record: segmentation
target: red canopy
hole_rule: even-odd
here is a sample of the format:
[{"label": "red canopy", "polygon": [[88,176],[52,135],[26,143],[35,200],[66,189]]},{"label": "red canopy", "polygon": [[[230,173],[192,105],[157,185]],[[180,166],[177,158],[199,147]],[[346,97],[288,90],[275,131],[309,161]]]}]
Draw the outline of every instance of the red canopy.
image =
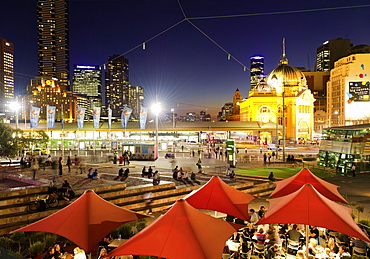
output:
[{"label": "red canopy", "polygon": [[327,182],[314,175],[309,169],[304,168],[295,175],[289,178],[276,182],[276,188],[268,198],[272,198],[281,197],[294,192],[301,188],[305,184],[310,184],[315,187],[315,189],[327,198],[331,200],[343,203],[348,204],[348,203],[341,195],[337,190],[338,186]]},{"label": "red canopy", "polygon": [[330,200],[318,192],[313,186],[306,184],[297,191],[286,196],[273,199],[269,199],[270,207],[257,224],[289,223],[311,225],[325,228],[343,233],[360,239],[368,242],[370,241],[361,229],[357,225],[350,215],[351,209]]},{"label": "red canopy", "polygon": [[12,232],[29,231],[40,231],[54,233],[64,237],[72,241],[82,248],[87,252],[91,251],[98,245],[99,241],[115,228],[127,222],[148,216],[142,214],[136,213],[117,206],[103,199],[91,190],[87,190],[84,194],[68,206],[57,212],[45,218],[34,223],[16,230]]},{"label": "red canopy", "polygon": [[123,255],[148,255],[162,257],[170,259],[187,259],[191,258],[204,259],[217,259],[221,258],[223,248],[227,239],[240,227],[238,225],[214,218],[199,211],[191,206],[185,201],[181,199],[177,201],[168,212],[161,216],[154,222],[123,244],[108,254],[107,257]]},{"label": "red canopy", "polygon": [[249,194],[235,189],[224,182],[217,176],[213,176],[206,184],[197,190],[193,192],[184,198],[187,202],[195,208],[202,209],[212,210],[222,212],[244,220],[249,221],[248,209],[248,205],[250,201],[254,199],[255,197]]}]

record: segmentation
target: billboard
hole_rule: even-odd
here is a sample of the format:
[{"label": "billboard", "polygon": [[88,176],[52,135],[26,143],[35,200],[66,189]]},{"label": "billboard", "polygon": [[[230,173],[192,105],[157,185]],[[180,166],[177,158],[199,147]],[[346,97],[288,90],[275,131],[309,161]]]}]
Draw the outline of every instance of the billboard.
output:
[{"label": "billboard", "polygon": [[362,101],[370,101],[369,96],[370,96],[370,92],[369,88],[370,86],[369,81],[365,81],[361,82],[349,82],[348,95],[348,103]]}]

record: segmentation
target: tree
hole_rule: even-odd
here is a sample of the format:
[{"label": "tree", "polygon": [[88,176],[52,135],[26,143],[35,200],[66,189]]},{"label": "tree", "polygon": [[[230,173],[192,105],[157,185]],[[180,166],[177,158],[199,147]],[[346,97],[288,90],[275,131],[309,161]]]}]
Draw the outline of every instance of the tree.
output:
[{"label": "tree", "polygon": [[17,155],[19,150],[19,148],[17,144],[17,139],[18,135],[15,135],[17,131],[10,127],[5,124],[3,119],[1,119],[0,122],[0,156],[7,157],[13,157]]},{"label": "tree", "polygon": [[49,136],[42,130],[30,133],[31,134],[25,134],[22,130],[18,129],[14,129],[6,125],[3,119],[0,119],[0,157],[9,157],[9,158],[17,156],[20,152],[26,148],[34,147],[36,145],[47,145],[49,141]]}]

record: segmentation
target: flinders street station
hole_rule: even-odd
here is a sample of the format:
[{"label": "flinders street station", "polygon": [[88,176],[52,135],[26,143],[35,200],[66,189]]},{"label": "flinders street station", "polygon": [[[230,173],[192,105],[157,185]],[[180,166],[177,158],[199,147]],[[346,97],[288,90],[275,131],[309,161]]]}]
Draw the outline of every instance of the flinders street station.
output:
[{"label": "flinders street station", "polygon": [[[239,103],[240,107],[240,121],[259,121],[263,123],[270,124],[274,123],[280,130],[282,125],[286,132],[279,131],[278,138],[282,140],[285,132],[285,139],[294,141],[299,140],[311,140],[313,136],[314,110],[314,106],[315,98],[308,87],[305,75],[298,69],[288,65],[288,60],[284,53],[278,67],[269,73],[265,81],[260,82],[255,88],[250,91],[247,99]],[[274,141],[271,134],[265,132],[261,132],[261,140],[268,143]]]}]

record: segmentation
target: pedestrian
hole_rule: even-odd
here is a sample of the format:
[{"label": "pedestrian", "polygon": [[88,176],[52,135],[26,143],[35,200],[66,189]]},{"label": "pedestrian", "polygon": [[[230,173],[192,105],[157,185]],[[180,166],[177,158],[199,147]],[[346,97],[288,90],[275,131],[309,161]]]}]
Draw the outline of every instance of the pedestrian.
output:
[{"label": "pedestrian", "polygon": [[275,181],[276,180],[274,176],[274,173],[272,172],[271,171],[268,177],[269,180],[271,181]]},{"label": "pedestrian", "polygon": [[263,160],[266,165],[267,160],[267,156],[265,152],[263,155]]},{"label": "pedestrian", "polygon": [[184,150],[184,146],[182,144],[181,149],[183,153]]},{"label": "pedestrian", "polygon": [[274,151],[272,151],[272,155],[271,153],[273,160],[275,160],[275,155],[276,155]]},{"label": "pedestrian", "polygon": [[33,178],[31,179],[35,179],[36,177],[37,170],[39,169],[39,164],[37,158],[36,160],[34,156],[32,156],[31,161],[31,166],[33,173]]},{"label": "pedestrian", "polygon": [[70,174],[71,170],[71,166],[72,164],[70,156],[68,156],[67,159],[67,163],[66,164],[68,167],[68,171]]},{"label": "pedestrian", "polygon": [[59,159],[58,163],[59,169],[59,175],[61,176],[63,173],[63,165],[64,159],[63,161],[63,156],[60,156]]},{"label": "pedestrian", "polygon": [[246,146],[245,149],[244,148],[246,155],[248,152],[248,150]]},{"label": "pedestrian", "polygon": [[268,161],[270,164],[271,160],[271,156],[272,158],[271,154],[268,154]]},{"label": "pedestrian", "polygon": [[151,192],[148,192],[144,194],[143,197],[145,204],[146,204],[145,209],[148,210],[149,210],[149,213],[147,214],[152,214],[152,207],[151,205],[153,201],[152,199],[153,195]]},{"label": "pedestrian", "polygon": [[353,163],[351,168],[351,172],[353,176],[354,177],[355,177],[356,169],[356,167],[354,163]]}]

